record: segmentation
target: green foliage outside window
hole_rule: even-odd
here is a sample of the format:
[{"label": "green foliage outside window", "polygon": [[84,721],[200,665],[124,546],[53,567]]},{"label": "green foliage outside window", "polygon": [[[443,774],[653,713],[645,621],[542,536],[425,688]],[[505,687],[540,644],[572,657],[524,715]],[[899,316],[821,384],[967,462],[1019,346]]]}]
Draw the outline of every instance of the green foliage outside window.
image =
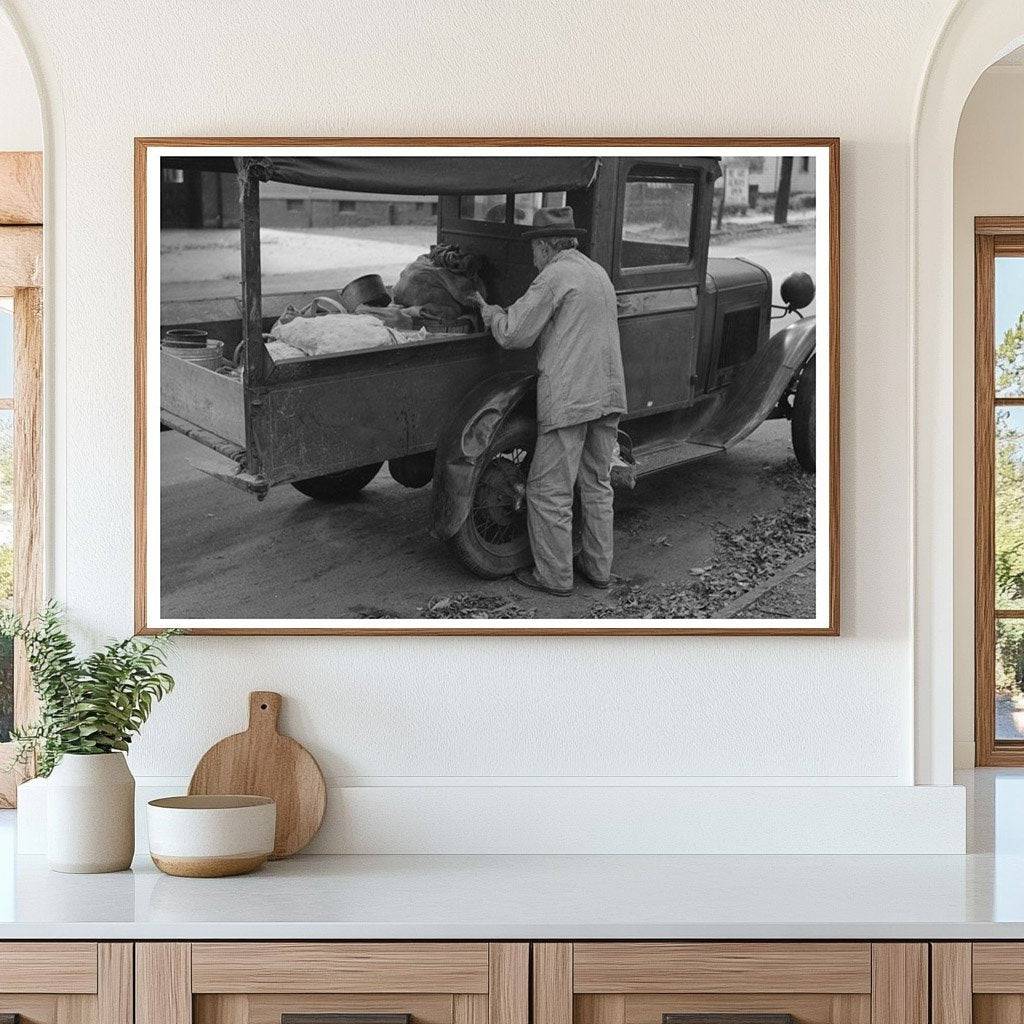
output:
[{"label": "green foliage outside window", "polygon": [[[995,436],[995,566],[996,608],[1010,609],[1024,607],[1024,416],[1024,410],[1004,408],[996,409]],[[996,396],[1024,395],[1024,311],[1007,331],[996,348],[995,373]],[[1015,623],[1004,621],[997,624],[997,689],[1024,691],[1024,629]]]}]

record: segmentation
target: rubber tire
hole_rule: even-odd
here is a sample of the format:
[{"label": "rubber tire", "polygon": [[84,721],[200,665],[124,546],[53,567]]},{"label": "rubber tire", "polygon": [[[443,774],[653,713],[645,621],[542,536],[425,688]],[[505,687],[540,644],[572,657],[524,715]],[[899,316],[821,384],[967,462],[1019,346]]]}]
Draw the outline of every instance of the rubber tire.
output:
[{"label": "rubber tire", "polygon": [[359,494],[375,477],[384,463],[378,462],[348,470],[292,482],[292,486],[301,493],[314,500],[328,502],[349,499]]},{"label": "rubber tire", "polygon": [[[522,543],[505,556],[487,547],[477,533],[470,512],[456,534],[447,539],[448,546],[465,568],[479,577],[490,579],[502,578],[511,575],[516,569],[531,566],[533,561],[528,536],[524,533]],[[520,415],[512,415],[498,430],[477,465],[473,481],[474,496],[484,469],[499,453],[517,445],[532,452],[537,436],[536,423],[532,418]]]},{"label": "rubber tire", "polygon": [[815,473],[816,403],[816,373],[815,362],[816,358],[813,354],[805,364],[797,384],[792,410],[791,427],[793,450],[799,464],[806,472]]}]

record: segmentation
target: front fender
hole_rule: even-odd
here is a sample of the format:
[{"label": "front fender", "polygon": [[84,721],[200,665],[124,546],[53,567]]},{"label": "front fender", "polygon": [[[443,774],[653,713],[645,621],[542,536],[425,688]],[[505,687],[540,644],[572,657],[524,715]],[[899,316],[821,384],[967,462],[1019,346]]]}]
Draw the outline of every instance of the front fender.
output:
[{"label": "front fender", "polygon": [[535,389],[537,374],[517,372],[501,374],[481,382],[464,397],[450,418],[440,436],[435,459],[431,532],[437,538],[446,539],[458,532],[468,515],[471,505],[476,467],[497,431],[509,416]]},{"label": "front fender", "polygon": [[806,317],[776,332],[725,390],[715,409],[688,440],[697,443],[728,448],[740,442],[769,417],[797,373],[815,350],[816,342],[815,317]]}]

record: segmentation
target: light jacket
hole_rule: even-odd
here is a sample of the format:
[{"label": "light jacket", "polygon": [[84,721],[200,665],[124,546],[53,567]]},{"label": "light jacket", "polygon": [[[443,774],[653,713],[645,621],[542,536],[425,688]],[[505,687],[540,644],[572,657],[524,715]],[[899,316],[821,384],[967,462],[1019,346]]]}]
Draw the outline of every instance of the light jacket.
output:
[{"label": "light jacket", "polygon": [[494,338],[505,349],[527,348],[537,342],[539,375],[537,391],[538,429],[542,432],[626,411],[626,396],[617,320],[616,296],[613,285],[604,270],[577,250],[562,250],[539,273],[525,294],[506,311],[495,313],[490,327]]}]

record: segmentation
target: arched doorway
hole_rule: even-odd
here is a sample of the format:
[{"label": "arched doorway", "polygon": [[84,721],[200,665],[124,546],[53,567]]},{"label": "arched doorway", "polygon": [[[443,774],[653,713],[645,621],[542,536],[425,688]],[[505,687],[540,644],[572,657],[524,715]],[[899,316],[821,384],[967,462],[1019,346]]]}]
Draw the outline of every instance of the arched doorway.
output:
[{"label": "arched doorway", "polygon": [[949,784],[952,780],[955,601],[954,526],[958,506],[953,475],[955,427],[952,416],[954,367],[954,277],[953,268],[954,148],[962,110],[978,78],[995,61],[1024,42],[1024,7],[1016,0],[961,0],[950,14],[938,38],[922,82],[912,136],[911,174],[915,187],[909,227],[915,259],[910,324],[914,341],[915,505],[914,571],[915,777],[918,784]]}]

